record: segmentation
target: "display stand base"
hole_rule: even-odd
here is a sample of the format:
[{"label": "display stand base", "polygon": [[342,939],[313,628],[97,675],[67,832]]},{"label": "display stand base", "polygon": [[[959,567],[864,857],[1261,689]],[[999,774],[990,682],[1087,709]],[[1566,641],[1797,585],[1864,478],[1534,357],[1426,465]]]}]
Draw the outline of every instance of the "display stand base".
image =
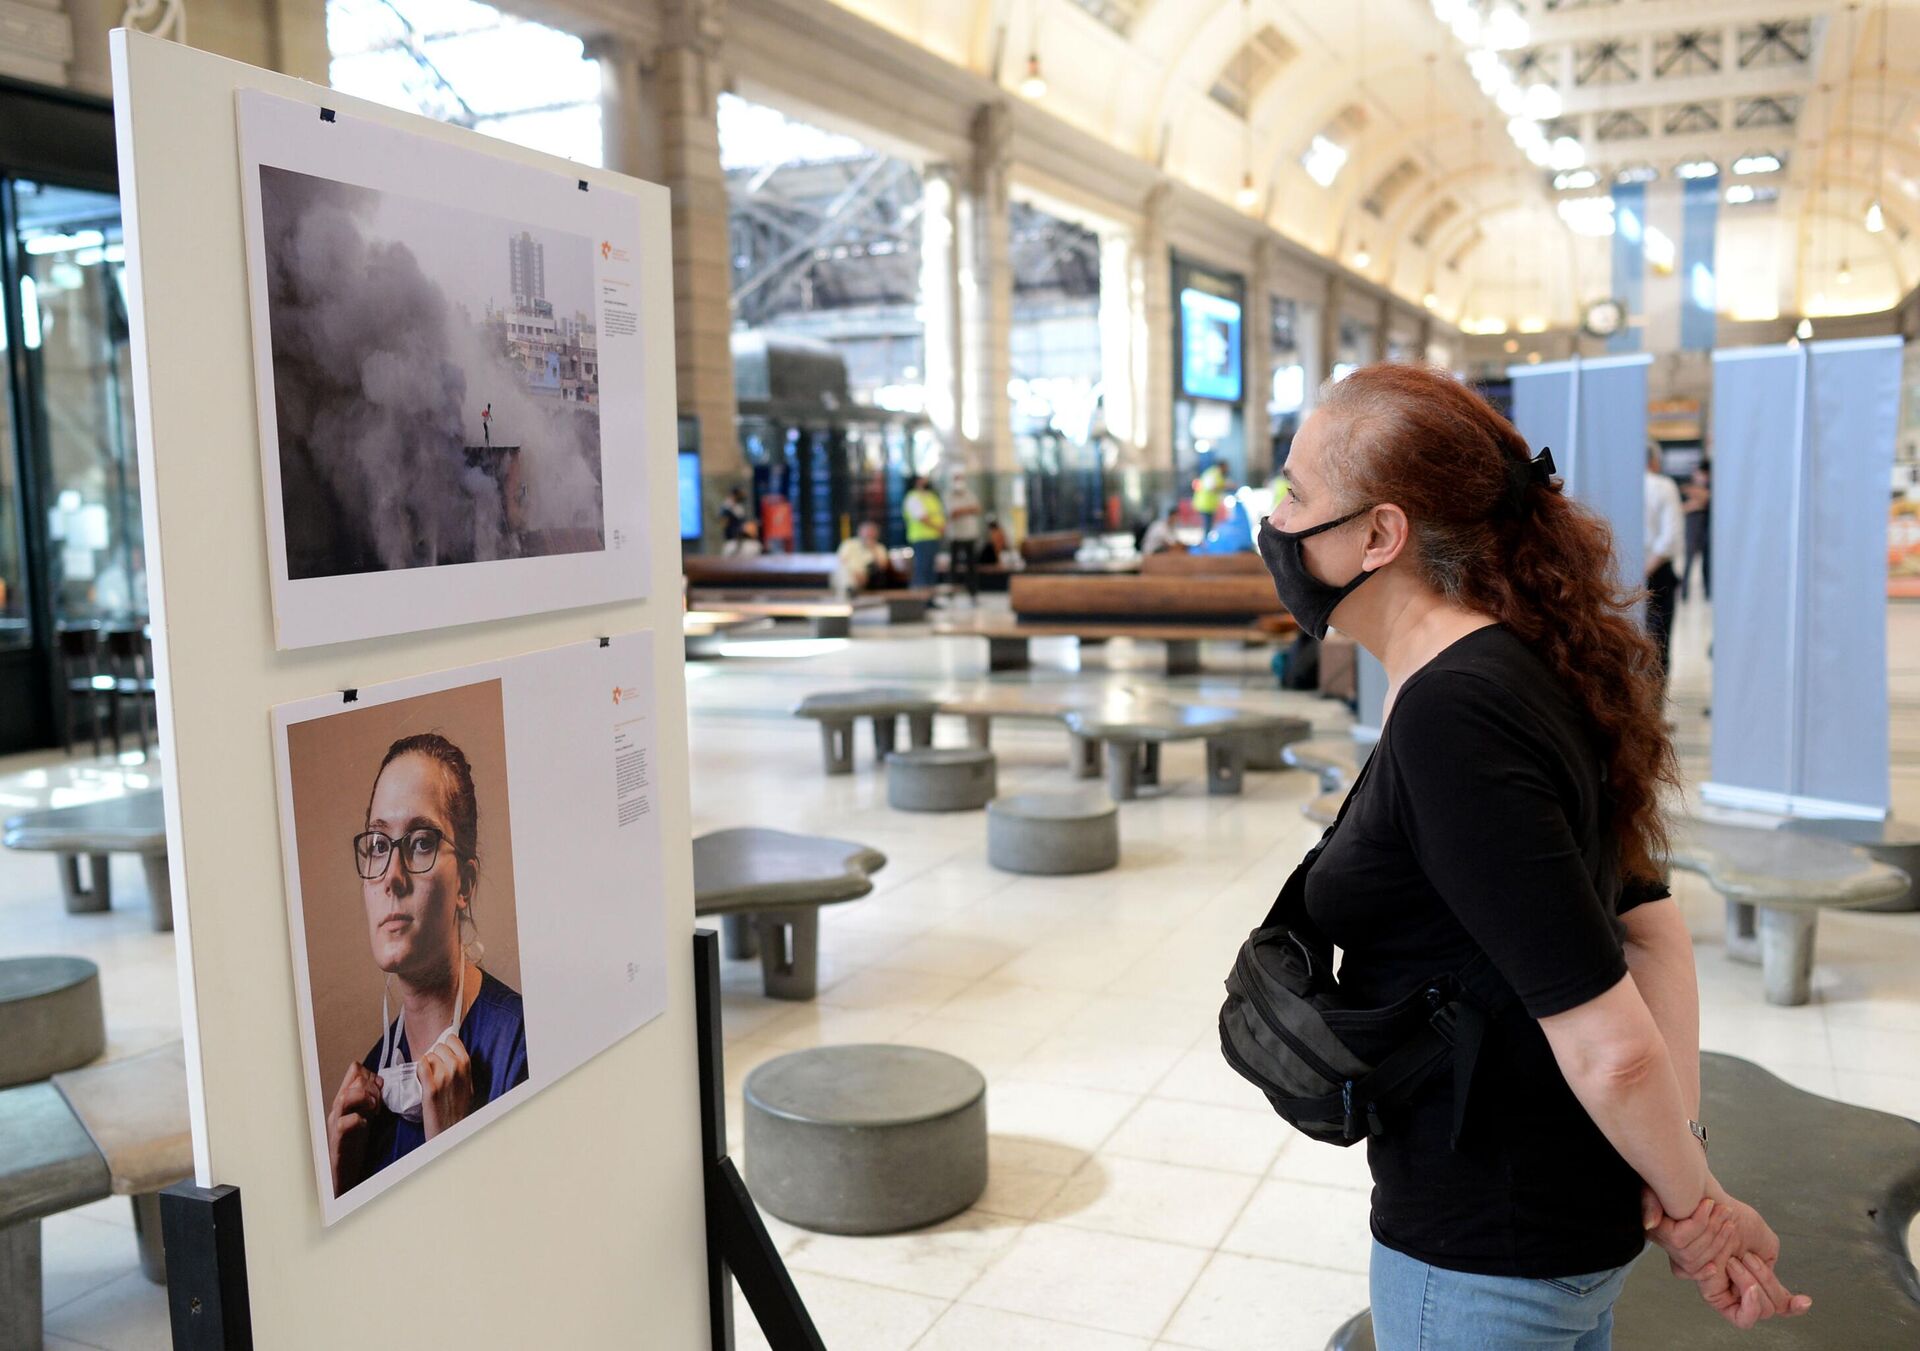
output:
[{"label": "display stand base", "polygon": [[232,1185],[204,1188],[183,1181],[161,1192],[160,1210],[173,1351],[250,1351],[253,1346],[240,1194]]},{"label": "display stand base", "polygon": [[720,1006],[720,939],[711,929],[694,933],[695,989],[706,1206],[710,1314],[713,1351],[733,1351],[732,1284],[736,1278],[772,1351],[825,1351],[824,1345],[738,1171],[727,1153],[722,1032]]},{"label": "display stand base", "polygon": [[[717,933],[703,929],[694,934],[694,962],[712,1351],[733,1351],[732,1284],[736,1278],[772,1351],[825,1351],[824,1345],[734,1163],[727,1155],[719,970],[720,944]],[[165,1249],[172,1351],[253,1351],[240,1192],[232,1186],[205,1188],[183,1182],[163,1191],[160,1207]]]}]

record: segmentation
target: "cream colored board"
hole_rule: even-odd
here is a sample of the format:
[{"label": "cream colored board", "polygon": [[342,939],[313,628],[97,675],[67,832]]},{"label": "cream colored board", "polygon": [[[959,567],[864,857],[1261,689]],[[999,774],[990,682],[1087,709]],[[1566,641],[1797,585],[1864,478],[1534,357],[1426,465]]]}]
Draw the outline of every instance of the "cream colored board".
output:
[{"label": "cream colored board", "polygon": [[[637,194],[651,293],[671,295],[667,191],[612,174],[585,169],[145,35],[114,32],[112,54],[131,296],[138,446],[159,685],[159,723],[198,1181],[242,1189],[255,1345],[295,1350],[379,1342],[419,1346],[697,1349],[708,1345],[696,1055],[688,944],[692,923],[684,685],[678,641],[656,642],[661,826],[669,959],[667,1013],[343,1222],[322,1230],[310,1158],[275,801],[270,706],[291,700],[643,627],[676,633],[677,609],[656,599],[298,651],[276,652],[272,632],[242,228],[234,91],[251,87],[587,178],[598,187]],[[647,400],[655,445],[675,443],[671,307],[647,314]],[[674,463],[664,455],[651,465],[653,596],[671,599],[676,589],[656,582],[677,570]]]}]

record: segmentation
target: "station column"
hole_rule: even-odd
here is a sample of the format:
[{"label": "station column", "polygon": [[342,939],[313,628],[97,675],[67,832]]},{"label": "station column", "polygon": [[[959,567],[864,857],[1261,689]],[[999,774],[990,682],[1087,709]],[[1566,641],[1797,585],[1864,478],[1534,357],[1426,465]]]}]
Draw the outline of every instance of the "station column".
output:
[{"label": "station column", "polygon": [[607,167],[667,186],[671,195],[678,410],[699,420],[703,468],[707,475],[736,476],[745,470],[736,430],[736,407],[730,341],[732,322],[728,199],[718,146],[717,101],[721,86],[719,7],[710,0],[662,0],[660,40],[646,47],[617,36],[589,41],[588,53],[602,65],[604,157]]}]

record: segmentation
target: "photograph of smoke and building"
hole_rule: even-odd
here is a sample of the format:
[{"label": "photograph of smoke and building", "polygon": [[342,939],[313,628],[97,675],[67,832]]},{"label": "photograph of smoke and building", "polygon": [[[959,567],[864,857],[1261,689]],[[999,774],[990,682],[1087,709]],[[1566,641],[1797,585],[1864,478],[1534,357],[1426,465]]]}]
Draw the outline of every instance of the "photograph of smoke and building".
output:
[{"label": "photograph of smoke and building", "polygon": [[282,502],[289,578],[300,579],[601,550],[605,544],[592,240],[265,165],[259,168]]}]

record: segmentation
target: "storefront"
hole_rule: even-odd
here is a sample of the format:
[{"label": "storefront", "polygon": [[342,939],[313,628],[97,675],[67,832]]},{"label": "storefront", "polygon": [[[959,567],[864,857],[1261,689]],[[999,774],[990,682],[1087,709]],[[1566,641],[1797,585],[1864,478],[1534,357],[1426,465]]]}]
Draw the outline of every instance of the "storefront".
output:
[{"label": "storefront", "polygon": [[62,636],[108,626],[139,628],[146,620],[147,598],[134,436],[125,276],[111,111],[105,101],[0,79],[0,384],[0,696],[0,754],[57,743],[63,712]]}]

